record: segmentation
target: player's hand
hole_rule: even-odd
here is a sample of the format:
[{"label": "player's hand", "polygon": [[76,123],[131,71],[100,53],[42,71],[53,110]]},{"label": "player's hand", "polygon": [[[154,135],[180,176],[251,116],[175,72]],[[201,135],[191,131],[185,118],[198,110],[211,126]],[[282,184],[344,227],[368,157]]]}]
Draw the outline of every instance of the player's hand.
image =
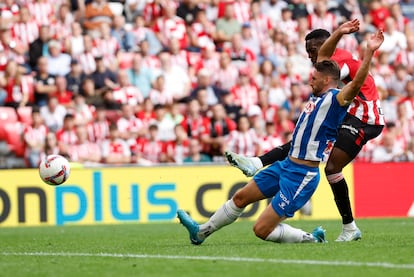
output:
[{"label": "player's hand", "polygon": [[343,34],[348,34],[353,33],[358,31],[360,27],[360,22],[358,19],[354,19],[350,21],[348,21],[342,24],[338,27],[338,31],[339,31]]},{"label": "player's hand", "polygon": [[382,30],[379,30],[369,38],[367,42],[367,49],[372,50],[370,51],[374,51],[376,50],[380,47],[384,40],[384,38]]}]

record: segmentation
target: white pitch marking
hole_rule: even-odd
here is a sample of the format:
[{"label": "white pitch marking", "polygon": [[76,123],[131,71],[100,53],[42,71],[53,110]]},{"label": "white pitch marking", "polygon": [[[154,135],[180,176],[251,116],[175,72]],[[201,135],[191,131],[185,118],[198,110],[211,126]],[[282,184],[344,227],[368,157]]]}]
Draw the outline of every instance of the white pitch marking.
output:
[{"label": "white pitch marking", "polygon": [[336,266],[363,267],[391,268],[394,269],[414,269],[414,264],[398,264],[379,262],[365,262],[343,261],[312,260],[267,259],[263,258],[234,257],[218,256],[190,256],[168,255],[133,254],[102,253],[72,253],[58,252],[54,253],[42,252],[0,252],[0,256],[38,256],[71,257],[98,257],[121,258],[149,259],[192,260],[206,260],[238,262],[276,263],[289,264],[300,264],[315,265]]}]

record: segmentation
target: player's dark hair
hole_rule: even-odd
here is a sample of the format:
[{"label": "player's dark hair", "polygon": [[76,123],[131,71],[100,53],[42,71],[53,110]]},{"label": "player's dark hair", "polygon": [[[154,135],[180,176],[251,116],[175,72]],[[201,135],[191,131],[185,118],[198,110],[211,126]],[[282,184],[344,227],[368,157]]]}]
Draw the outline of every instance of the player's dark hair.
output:
[{"label": "player's dark hair", "polygon": [[329,60],[324,60],[320,62],[317,62],[314,66],[317,71],[324,74],[331,76],[335,81],[339,81],[340,79],[340,69],[338,65],[335,61]]},{"label": "player's dark hair", "polygon": [[330,37],[330,33],[326,30],[322,29],[315,29],[306,35],[305,40],[305,41],[312,40],[325,40]]}]

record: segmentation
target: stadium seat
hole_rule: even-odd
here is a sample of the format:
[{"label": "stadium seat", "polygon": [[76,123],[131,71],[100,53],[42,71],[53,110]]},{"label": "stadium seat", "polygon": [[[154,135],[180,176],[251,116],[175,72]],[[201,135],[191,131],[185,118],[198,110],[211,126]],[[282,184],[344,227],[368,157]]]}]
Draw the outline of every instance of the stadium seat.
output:
[{"label": "stadium seat", "polygon": [[0,106],[0,140],[5,140],[6,138],[5,126],[7,123],[11,123],[18,122],[18,117],[16,112],[14,108],[10,107]]},{"label": "stadium seat", "polygon": [[6,123],[4,127],[4,128],[6,132],[6,140],[8,144],[10,149],[16,156],[17,157],[24,157],[25,147],[22,137],[23,128],[23,124],[19,122],[13,122],[11,123]]},{"label": "stadium seat", "polygon": [[30,106],[23,106],[25,107],[20,107],[17,109],[17,113],[19,121],[26,125],[31,125],[32,123],[32,117],[31,115],[32,111],[32,107]]}]

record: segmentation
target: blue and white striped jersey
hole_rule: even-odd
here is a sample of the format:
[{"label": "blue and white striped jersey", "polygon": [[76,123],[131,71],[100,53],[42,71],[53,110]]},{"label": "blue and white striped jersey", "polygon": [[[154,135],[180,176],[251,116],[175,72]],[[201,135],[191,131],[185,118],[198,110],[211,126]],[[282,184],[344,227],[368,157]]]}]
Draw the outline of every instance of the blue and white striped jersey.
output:
[{"label": "blue and white striped jersey", "polygon": [[336,98],[336,96],[340,90],[332,88],[319,97],[311,96],[305,107],[299,117],[293,133],[292,144],[289,155],[298,159],[314,161],[322,161],[329,155],[337,136],[337,129],[342,122],[346,114],[348,106],[341,106]]}]

